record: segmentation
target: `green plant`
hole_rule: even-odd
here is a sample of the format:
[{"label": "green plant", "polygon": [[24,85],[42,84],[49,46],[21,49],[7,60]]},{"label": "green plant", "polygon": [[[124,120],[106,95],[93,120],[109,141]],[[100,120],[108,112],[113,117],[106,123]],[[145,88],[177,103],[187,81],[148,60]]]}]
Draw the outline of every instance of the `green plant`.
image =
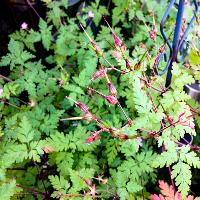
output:
[{"label": "green plant", "polygon": [[[159,181],[159,186],[161,190],[162,195],[161,193],[159,196],[155,194],[153,195],[151,195],[151,199],[156,200],[165,199],[172,200],[176,199],[174,200],[180,200],[182,199],[181,194],[175,191],[174,190],[173,186],[169,186],[168,184],[163,181]],[[190,196],[186,197],[186,200],[193,200],[194,198],[191,194]],[[200,198],[195,198],[197,200]]]},{"label": "green plant", "polygon": [[[166,167],[170,172],[172,184],[176,185],[183,198],[190,192],[192,169],[200,167],[198,140],[195,145],[180,143],[186,132],[194,137],[198,131],[199,117],[198,104],[192,100],[184,91],[184,85],[192,83],[199,78],[198,72],[194,72],[180,64],[173,64],[173,80],[170,88],[165,88],[165,77],[157,75],[153,67],[158,54],[158,46],[164,45],[158,32],[155,44],[155,37],[149,39],[150,33],[146,26],[155,28],[154,19],[158,23],[163,15],[156,5],[156,0],[152,4],[138,0],[134,2],[127,0],[125,1],[113,1],[114,5],[112,20],[113,26],[122,24],[123,28],[127,29],[127,39],[122,39],[122,27],[113,28],[112,35],[105,21],[95,39],[89,27],[84,34],[79,28],[77,20],[84,26],[90,10],[94,13],[94,22],[96,26],[103,20],[102,15],[109,14],[102,1],[93,2],[83,10],[83,15],[76,18],[69,18],[64,10],[67,9],[66,1],[46,1],[48,10],[47,15],[47,20],[40,19],[38,31],[31,29],[17,31],[12,34],[8,47],[8,54],[1,58],[0,66],[10,70],[9,77],[2,76],[1,103],[1,132],[0,193],[4,199],[48,199],[52,198],[65,199],[107,199],[111,198],[130,199],[150,199],[149,185],[155,185],[158,178],[157,169]],[[194,62],[197,51],[193,48],[188,56],[191,67],[195,69],[200,64]],[[192,33],[190,36],[194,41],[198,38]],[[196,131],[194,119],[197,123]],[[167,5],[165,0],[162,5]]]}]

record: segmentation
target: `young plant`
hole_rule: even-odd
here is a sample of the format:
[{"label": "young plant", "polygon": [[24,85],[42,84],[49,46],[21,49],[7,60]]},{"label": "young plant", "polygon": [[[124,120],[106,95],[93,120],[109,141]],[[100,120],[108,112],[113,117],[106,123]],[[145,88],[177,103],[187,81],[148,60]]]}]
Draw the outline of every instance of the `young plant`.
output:
[{"label": "young plant", "polygon": [[[0,89],[1,105],[0,142],[1,146],[0,155],[0,196],[4,199],[115,199],[129,199],[133,200],[155,198],[189,198],[190,186],[193,182],[194,168],[200,169],[199,153],[199,139],[196,135],[199,131],[199,111],[198,106],[184,91],[184,85],[193,83],[198,77],[198,72],[192,69],[198,69],[196,48],[189,53],[188,69],[181,64],[174,63],[172,72],[173,76],[170,87],[165,87],[165,76],[158,75],[157,64],[161,55],[165,50],[165,46],[155,26],[160,20],[163,14],[156,1],[146,2],[113,0],[111,4],[98,0],[92,2],[77,13],[77,18],[69,17],[67,8],[66,1],[45,1],[47,8],[47,16],[45,20],[40,17],[38,30],[33,30],[29,24],[21,26],[21,30],[11,34],[7,54],[1,58],[0,65],[8,74],[1,72]],[[170,179],[172,187],[165,184],[165,194],[151,196],[150,191],[155,188],[160,177],[159,169],[163,168],[168,172],[164,178]],[[152,35],[156,42],[150,39],[150,34],[143,23],[144,19],[147,26],[151,25],[153,20]],[[91,27],[97,27],[98,34],[92,34],[93,29],[86,23],[88,18],[93,19],[92,23]],[[193,41],[197,47],[198,41],[196,34],[190,34]],[[190,135],[191,141],[187,141],[185,137],[186,133]],[[108,17],[102,17],[111,13],[112,24]],[[162,8],[166,6],[167,1],[161,1]],[[167,196],[166,191],[171,191],[171,193]],[[174,26],[169,20],[170,27]],[[148,15],[153,11],[154,15]]]}]

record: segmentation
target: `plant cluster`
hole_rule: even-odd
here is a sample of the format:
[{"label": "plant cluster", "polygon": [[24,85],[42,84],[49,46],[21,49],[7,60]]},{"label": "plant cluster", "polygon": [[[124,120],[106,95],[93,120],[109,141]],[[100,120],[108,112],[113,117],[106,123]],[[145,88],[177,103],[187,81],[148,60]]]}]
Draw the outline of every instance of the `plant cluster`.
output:
[{"label": "plant cluster", "polygon": [[[185,63],[173,63],[171,87],[165,87],[166,77],[158,75],[166,63],[161,61],[158,68],[158,58],[167,49],[157,28],[163,13],[161,7],[166,7],[168,1],[161,1],[158,7],[157,1],[148,1],[112,0],[113,10],[109,17],[109,6],[102,1],[98,0],[87,5],[83,5],[76,17],[69,17],[67,13],[67,0],[55,1],[43,0],[47,7],[47,19],[40,18],[38,30],[33,30],[28,24],[23,23],[20,30],[11,34],[7,54],[1,58],[0,67],[8,72],[8,76],[1,74],[0,85],[1,108],[0,139],[1,146],[0,155],[0,197],[5,200],[10,199],[121,199],[151,199],[155,200],[164,199],[194,199],[196,195],[190,195],[192,182],[200,179],[195,175],[200,167],[199,151],[199,139],[200,112],[198,103],[185,93],[184,86],[200,80],[198,68],[200,64],[199,54],[198,19],[189,36],[191,43],[190,51]],[[174,8],[167,23],[167,32],[170,36],[174,28],[174,18],[176,11]],[[154,189],[158,183],[162,193],[158,195],[150,193],[157,193]],[[97,35],[88,23],[92,22],[98,31]],[[185,14],[191,15],[189,8]]]}]

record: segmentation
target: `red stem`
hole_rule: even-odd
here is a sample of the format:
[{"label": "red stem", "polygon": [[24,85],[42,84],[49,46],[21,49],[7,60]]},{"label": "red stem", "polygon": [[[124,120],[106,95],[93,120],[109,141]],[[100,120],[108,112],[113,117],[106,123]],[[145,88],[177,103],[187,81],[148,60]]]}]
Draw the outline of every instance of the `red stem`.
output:
[{"label": "red stem", "polygon": [[171,174],[171,167],[169,166],[168,168],[170,176],[171,182],[171,184],[175,192],[175,186],[174,181]]},{"label": "red stem", "polygon": [[146,86],[152,89],[153,89],[158,92],[162,94],[164,92],[160,90],[151,85],[149,84],[151,83],[147,83],[149,82],[141,77],[138,78],[143,81],[144,81]]},{"label": "red stem", "polygon": [[158,110],[152,97],[150,94],[148,94],[152,103],[153,109],[156,114]]},{"label": "red stem", "polygon": [[33,188],[29,188],[25,186],[19,185],[21,184],[16,184],[16,186],[24,189],[36,195],[40,195],[46,197],[46,193],[45,192],[41,192]]},{"label": "red stem", "polygon": [[30,1],[28,0],[26,0],[27,3],[34,12],[40,19],[41,17],[34,7],[32,5]]}]

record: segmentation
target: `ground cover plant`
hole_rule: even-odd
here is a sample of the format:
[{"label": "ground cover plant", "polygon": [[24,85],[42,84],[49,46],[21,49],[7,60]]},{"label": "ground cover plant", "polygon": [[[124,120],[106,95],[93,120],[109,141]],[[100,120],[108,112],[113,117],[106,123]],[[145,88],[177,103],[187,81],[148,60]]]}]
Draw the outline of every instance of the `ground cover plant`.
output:
[{"label": "ground cover plant", "polygon": [[[190,50],[184,62],[178,63],[174,62],[172,69],[172,79],[169,87],[165,87],[166,76],[159,73],[166,65],[164,59],[158,64],[160,56],[164,51],[169,52],[159,30],[159,26],[164,12],[161,8],[167,8],[168,1],[119,0],[105,1],[96,0],[82,3],[75,15],[70,15],[67,1],[42,0],[47,10],[46,17],[42,17],[32,6],[39,19],[38,29],[34,29],[24,20],[19,31],[11,33],[7,53],[0,59],[0,66],[2,70],[0,82],[1,111],[0,148],[0,199],[61,199],[120,199],[139,200],[143,199],[164,200],[198,199],[200,195],[198,187],[200,181],[199,174],[200,162],[199,158],[200,146],[199,130],[200,120],[199,103],[186,94],[184,86],[200,80],[199,69],[200,64],[199,51],[199,18],[198,14],[188,37]],[[173,8],[165,25],[166,32],[171,40],[173,34],[177,9]],[[186,28],[192,14],[193,6],[187,3],[182,31]]]}]

